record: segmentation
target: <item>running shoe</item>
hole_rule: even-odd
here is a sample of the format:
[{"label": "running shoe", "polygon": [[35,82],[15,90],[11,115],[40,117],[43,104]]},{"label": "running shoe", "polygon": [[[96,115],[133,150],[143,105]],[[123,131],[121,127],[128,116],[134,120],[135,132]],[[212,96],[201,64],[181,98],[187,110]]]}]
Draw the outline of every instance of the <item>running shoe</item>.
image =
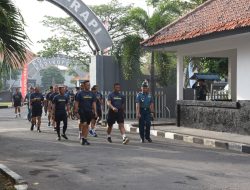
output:
[{"label": "running shoe", "polygon": [[149,139],[145,139],[150,143],[152,143],[152,139],[151,138],[147,138]]},{"label": "running shoe", "polygon": [[80,142],[82,146],[83,145],[90,145],[90,144],[87,140],[87,139],[82,138]]},{"label": "running shoe", "polygon": [[50,121],[49,123],[48,121],[48,127],[52,126],[51,125]]},{"label": "running shoe", "polygon": [[139,142],[144,143],[144,139],[140,139],[142,140]]},{"label": "running shoe", "polygon": [[112,141],[111,137],[108,137],[107,140],[109,143],[112,143]]},{"label": "running shoe", "polygon": [[41,131],[38,127],[37,132],[40,133],[41,133]]},{"label": "running shoe", "polygon": [[129,140],[126,136],[123,140],[123,144],[128,144],[129,142]]},{"label": "running shoe", "polygon": [[60,135],[65,139],[68,140],[68,136],[67,138],[66,134],[64,134]]},{"label": "running shoe", "polygon": [[57,138],[57,141],[60,141],[61,139],[61,137],[59,135]]},{"label": "running shoe", "polygon": [[94,134],[92,129],[89,130],[89,135],[93,136]]},{"label": "running shoe", "polygon": [[30,130],[33,131],[34,129],[34,124],[31,124],[31,126]]},{"label": "running shoe", "polygon": [[86,138],[85,140],[85,145],[90,145],[90,144],[87,140]]},{"label": "running shoe", "polygon": [[93,137],[98,137],[97,133],[94,131],[93,132]]}]

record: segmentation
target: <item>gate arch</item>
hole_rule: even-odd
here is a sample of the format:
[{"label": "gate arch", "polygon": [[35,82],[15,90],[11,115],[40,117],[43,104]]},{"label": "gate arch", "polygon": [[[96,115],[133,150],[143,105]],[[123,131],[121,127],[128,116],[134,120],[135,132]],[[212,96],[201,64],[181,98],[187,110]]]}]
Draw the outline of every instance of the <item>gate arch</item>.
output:
[{"label": "gate arch", "polygon": [[[96,49],[96,51],[102,51],[112,46],[112,41],[110,36],[108,32],[101,21],[98,18],[92,10],[81,0],[45,0],[55,5],[63,10],[73,18],[87,33],[94,45]],[[45,1],[43,0],[38,0],[41,1]]]}]

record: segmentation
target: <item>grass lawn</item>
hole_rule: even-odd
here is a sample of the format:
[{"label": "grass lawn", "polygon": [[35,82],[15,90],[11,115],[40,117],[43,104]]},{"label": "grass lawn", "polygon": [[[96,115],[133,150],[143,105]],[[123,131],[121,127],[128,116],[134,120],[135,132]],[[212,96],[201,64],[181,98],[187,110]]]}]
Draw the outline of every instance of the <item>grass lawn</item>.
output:
[{"label": "grass lawn", "polygon": [[0,189],[3,190],[15,190],[15,189],[11,181],[10,180],[0,173]]},{"label": "grass lawn", "polygon": [[11,106],[12,104],[12,102],[0,102],[0,106]]}]

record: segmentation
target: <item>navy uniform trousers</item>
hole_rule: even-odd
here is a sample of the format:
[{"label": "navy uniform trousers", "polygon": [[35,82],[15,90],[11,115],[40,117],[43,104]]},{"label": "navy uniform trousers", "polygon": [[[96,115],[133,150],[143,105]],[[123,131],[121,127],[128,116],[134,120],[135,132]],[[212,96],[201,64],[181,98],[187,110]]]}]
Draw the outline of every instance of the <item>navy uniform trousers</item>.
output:
[{"label": "navy uniform trousers", "polygon": [[139,120],[139,128],[140,136],[142,140],[147,139],[151,138],[150,137],[151,120],[151,115],[150,108],[140,108],[140,114],[141,116]]}]

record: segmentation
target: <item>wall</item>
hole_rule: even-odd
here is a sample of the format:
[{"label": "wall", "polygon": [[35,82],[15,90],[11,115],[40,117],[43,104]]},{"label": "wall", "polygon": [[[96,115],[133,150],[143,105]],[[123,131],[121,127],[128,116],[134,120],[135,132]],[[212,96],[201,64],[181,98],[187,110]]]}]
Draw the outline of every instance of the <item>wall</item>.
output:
[{"label": "wall", "polygon": [[228,102],[221,102],[203,101],[205,102],[199,101],[179,101],[176,103],[180,105],[181,113],[180,111],[181,126],[185,127],[202,129],[223,132],[227,132],[241,134],[246,135],[250,135],[250,101]]},{"label": "wall", "polygon": [[119,66],[116,62],[115,58],[111,56],[104,56],[96,55],[98,56],[94,56],[91,58],[90,69],[90,81],[91,85],[95,85],[96,84],[98,85],[101,91],[104,91],[113,89],[113,84],[120,81],[119,74]]}]

